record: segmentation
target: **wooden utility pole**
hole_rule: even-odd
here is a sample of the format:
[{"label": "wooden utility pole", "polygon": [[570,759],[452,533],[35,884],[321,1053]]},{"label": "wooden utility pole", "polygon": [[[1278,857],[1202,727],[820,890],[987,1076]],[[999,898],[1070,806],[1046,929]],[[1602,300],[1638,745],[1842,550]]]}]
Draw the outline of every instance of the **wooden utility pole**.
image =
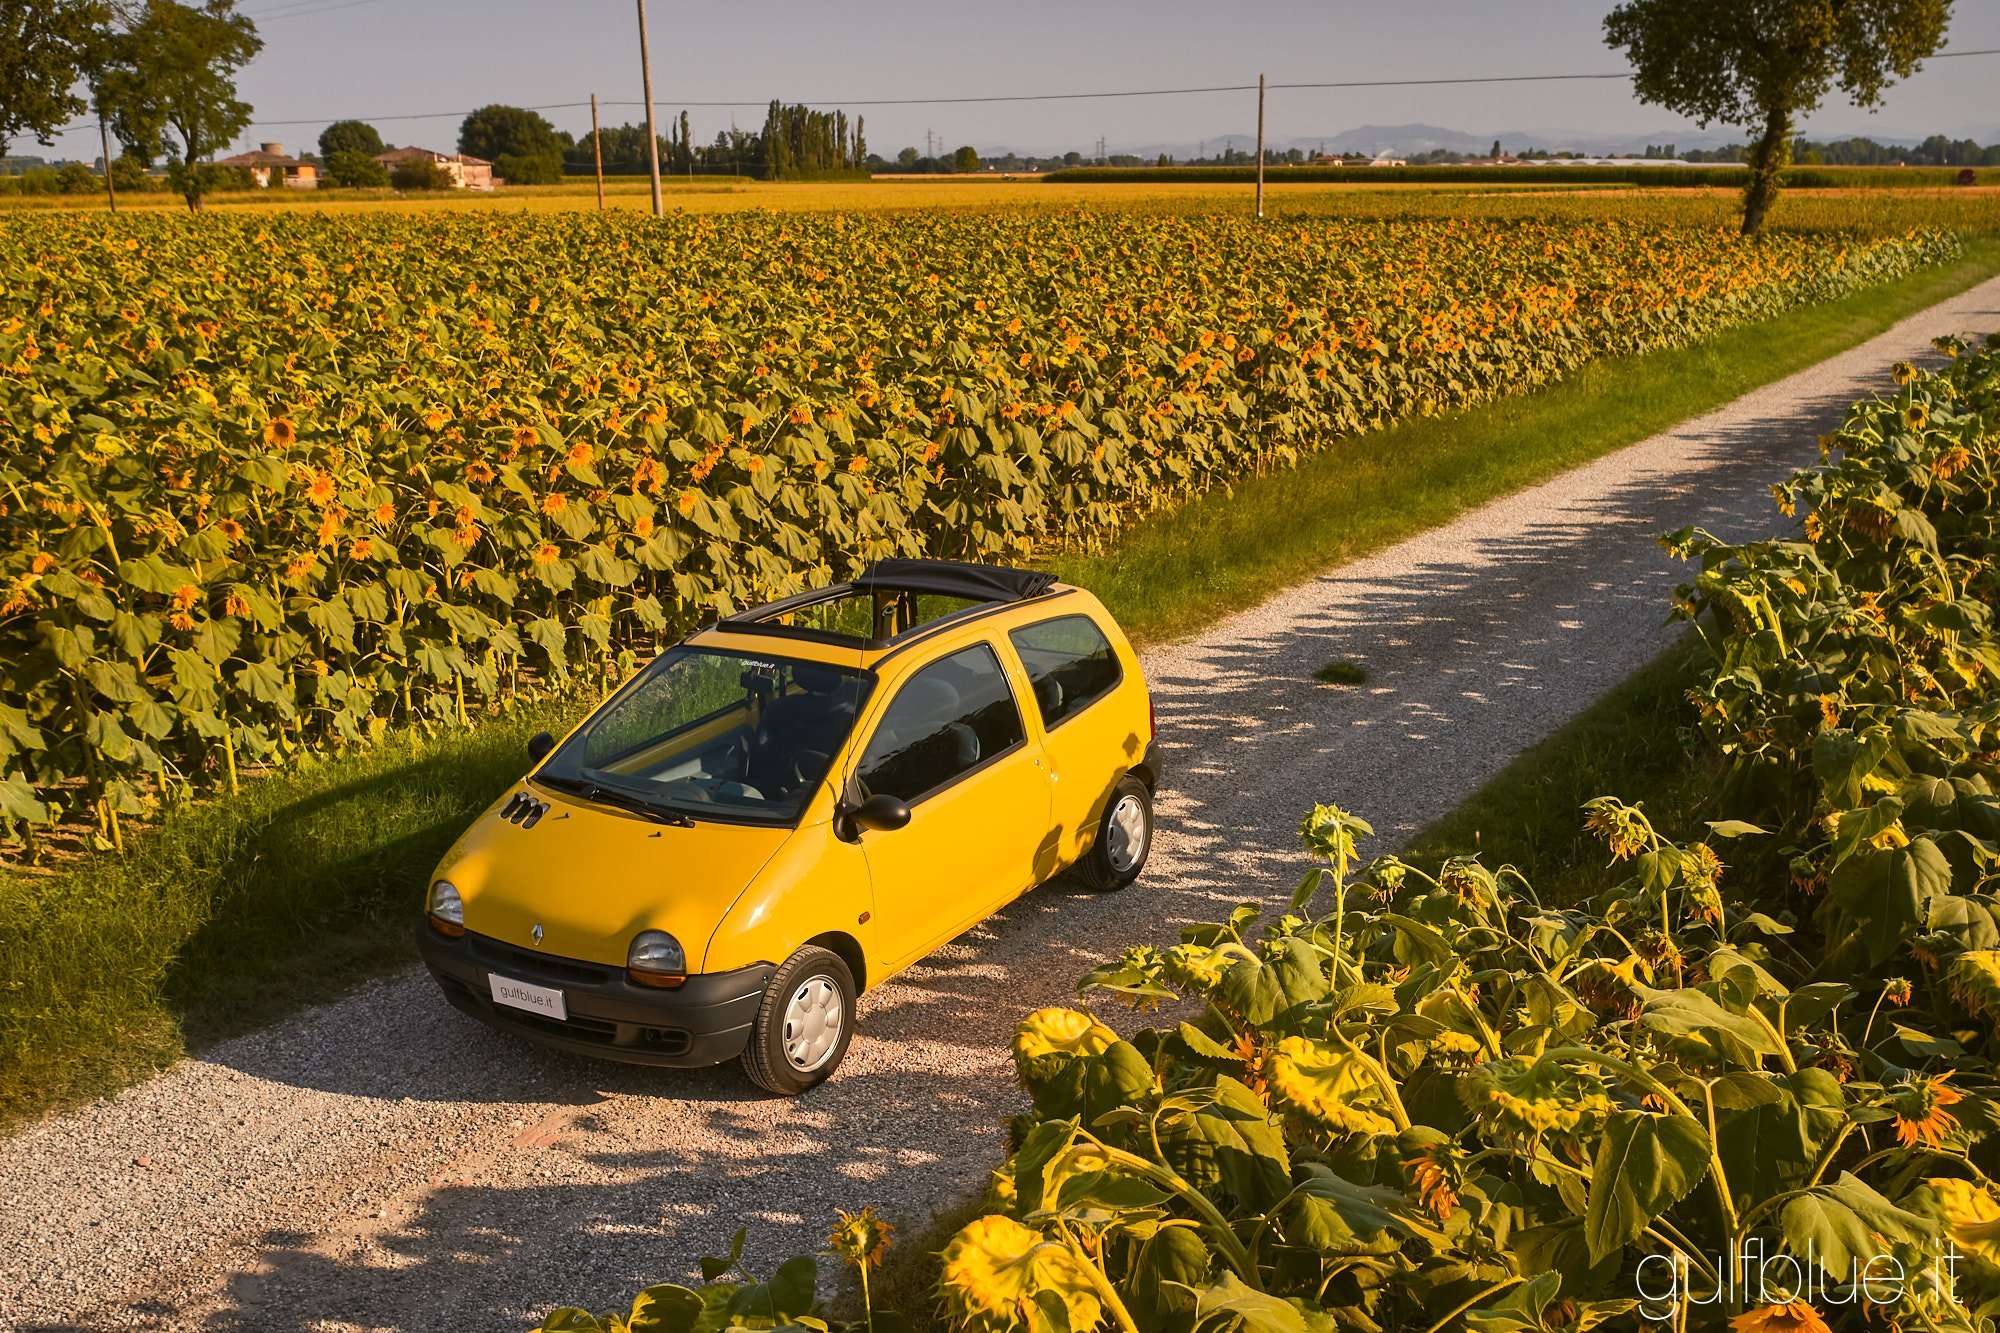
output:
[{"label": "wooden utility pole", "polygon": [[1257,119],[1256,170],[1256,215],[1260,220],[1264,215],[1264,165],[1266,76],[1260,73]]},{"label": "wooden utility pole", "polygon": [[113,175],[113,160],[111,155],[108,134],[101,109],[99,109],[98,115],[108,201],[110,210],[114,215],[117,211],[117,205]]},{"label": "wooden utility pole", "polygon": [[663,216],[663,203],[652,85],[648,50],[644,0],[637,0],[637,6],[650,171],[652,208],[655,218]]},{"label": "wooden utility pole", "polygon": [[595,162],[597,206],[601,212],[604,208],[604,185],[601,146],[601,137],[596,94],[592,93],[591,104],[593,127],[593,147]]}]

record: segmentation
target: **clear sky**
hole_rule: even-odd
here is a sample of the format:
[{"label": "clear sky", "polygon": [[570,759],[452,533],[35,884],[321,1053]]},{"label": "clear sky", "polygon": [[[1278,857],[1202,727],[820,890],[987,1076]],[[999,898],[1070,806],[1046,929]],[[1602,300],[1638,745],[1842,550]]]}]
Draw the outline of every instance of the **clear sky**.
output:
[{"label": "clear sky", "polygon": [[[1036,103],[858,107],[860,99],[1071,92],[1253,83],[1261,71],[1275,82],[1619,71],[1625,59],[1602,44],[1601,19],[1614,0],[1020,0],[972,5],[958,0],[710,0],[649,0],[656,105],[663,120],[687,106],[700,141],[732,122],[755,128],[771,96],[865,114],[869,148],[886,156],[934,131],[940,144],[1038,152],[1091,151],[1101,135],[1113,150],[1254,134],[1254,93]],[[641,97],[633,0],[241,0],[267,44],[239,81],[257,121],[241,141],[278,140],[295,149],[309,147],[330,118],[370,119],[390,142],[451,149],[462,112],[482,104],[635,103]],[[1513,131],[1630,132],[1636,143],[1688,138],[1688,124],[1636,101],[1623,81],[1399,89],[1291,90],[1271,94],[1266,131],[1273,142],[1330,135],[1364,124],[1430,123],[1482,136]],[[1893,91],[1877,115],[1831,104],[1812,123],[1814,133],[1917,137],[1934,132],[2000,140],[2000,56],[1939,60]],[[1958,0],[1947,49],[2000,48],[2000,2]],[[95,130],[62,136],[55,154],[95,157]],[[545,111],[560,129],[588,131],[588,107]],[[605,123],[642,119],[638,105],[609,105]],[[735,110],[689,104],[741,100]],[[21,140],[13,152],[50,153]]]}]

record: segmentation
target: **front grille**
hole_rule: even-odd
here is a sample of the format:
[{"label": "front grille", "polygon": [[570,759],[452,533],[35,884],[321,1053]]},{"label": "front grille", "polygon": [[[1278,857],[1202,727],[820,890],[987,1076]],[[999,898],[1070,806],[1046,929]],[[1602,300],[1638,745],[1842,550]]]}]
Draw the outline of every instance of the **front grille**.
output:
[{"label": "front grille", "polygon": [[550,977],[583,985],[601,985],[613,979],[618,970],[598,965],[546,955],[512,946],[491,937],[469,935],[472,954],[483,964],[523,980],[534,980],[539,977]]},{"label": "front grille", "polygon": [[684,1030],[638,1025],[572,1013],[565,1021],[494,1003],[489,992],[475,987],[458,978],[441,973],[436,976],[441,985],[458,994],[500,1026],[536,1032],[597,1045],[640,1048],[669,1056],[686,1054],[693,1046],[692,1035]]}]

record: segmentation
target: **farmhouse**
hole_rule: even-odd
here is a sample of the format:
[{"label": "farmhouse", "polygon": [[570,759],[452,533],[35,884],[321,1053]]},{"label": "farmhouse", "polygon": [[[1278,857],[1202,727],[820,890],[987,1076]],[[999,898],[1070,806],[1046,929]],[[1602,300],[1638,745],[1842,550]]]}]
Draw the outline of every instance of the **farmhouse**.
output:
[{"label": "farmhouse", "polygon": [[282,142],[265,142],[255,151],[243,153],[217,160],[217,166],[246,168],[257,186],[268,188],[275,182],[289,188],[312,189],[317,187],[317,167],[284,154]]},{"label": "farmhouse", "polygon": [[441,168],[458,188],[479,191],[491,191],[499,182],[494,175],[492,162],[463,153],[445,154],[418,147],[401,147],[375,155],[374,160],[390,171],[409,163],[430,162]]}]

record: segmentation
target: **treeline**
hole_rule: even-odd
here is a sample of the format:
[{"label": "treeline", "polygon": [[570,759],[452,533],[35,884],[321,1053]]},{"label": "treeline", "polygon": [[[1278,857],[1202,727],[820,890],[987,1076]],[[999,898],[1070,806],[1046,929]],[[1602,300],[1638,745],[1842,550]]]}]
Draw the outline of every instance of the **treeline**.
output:
[{"label": "treeline", "polygon": [[[753,132],[734,128],[719,132],[709,144],[694,144],[686,110],[667,123],[666,133],[658,137],[659,161],[663,175],[728,174],[775,180],[835,177],[866,172],[865,118],[840,111],[823,112],[801,105],[771,101],[763,127]],[[609,175],[644,175],[650,170],[645,126],[639,123],[602,128],[598,136],[604,171]],[[586,136],[569,142],[562,155],[563,168],[571,174],[591,174],[597,163],[592,141]]]},{"label": "treeline", "polygon": [[[1959,167],[2000,166],[2000,143],[1983,146],[1971,138],[1954,139],[1941,135],[1931,135],[1915,146],[1884,144],[1863,136],[1822,142],[1803,139],[1794,140],[1792,160],[1801,165],[1858,166],[1926,166]],[[1710,150],[1691,150],[1679,156],[1689,162],[1745,162],[1749,149],[1741,143]],[[1660,156],[1674,157],[1673,145],[1664,145]]]}]

